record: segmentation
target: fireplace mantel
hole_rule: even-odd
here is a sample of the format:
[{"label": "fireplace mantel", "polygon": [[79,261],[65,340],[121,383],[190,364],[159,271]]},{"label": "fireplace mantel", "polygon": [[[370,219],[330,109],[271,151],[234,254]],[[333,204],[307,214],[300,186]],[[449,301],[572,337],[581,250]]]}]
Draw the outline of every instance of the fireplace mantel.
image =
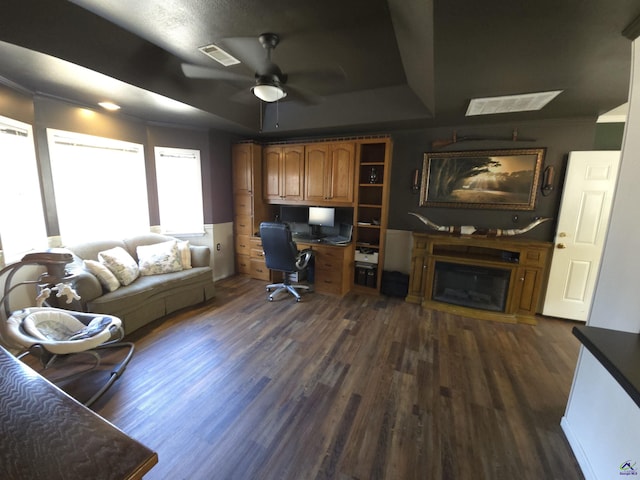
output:
[{"label": "fireplace mantel", "polygon": [[[550,260],[551,243],[512,237],[482,237],[470,235],[431,234],[415,232],[413,236],[413,245],[409,289],[406,301],[420,304],[425,308],[450,312],[465,316],[514,323],[518,322],[535,324],[535,315],[539,308],[541,293],[546,282]],[[494,311],[451,303],[434,299],[434,291],[436,266],[443,264],[485,268],[492,271],[499,270],[504,272],[509,281],[503,311]]]}]

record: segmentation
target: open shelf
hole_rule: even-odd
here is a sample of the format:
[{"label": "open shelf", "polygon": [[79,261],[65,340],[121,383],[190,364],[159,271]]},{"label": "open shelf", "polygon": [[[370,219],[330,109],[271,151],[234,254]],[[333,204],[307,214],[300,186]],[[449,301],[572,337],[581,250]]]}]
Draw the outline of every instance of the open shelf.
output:
[{"label": "open shelf", "polygon": [[[387,222],[387,214],[389,191],[390,157],[391,145],[390,139],[386,138],[367,139],[359,144],[357,174],[357,196],[354,231],[354,240],[356,251],[356,256],[354,266],[354,287],[360,291],[367,291],[373,293],[379,293],[382,273]],[[363,254],[368,260],[362,261]]]}]

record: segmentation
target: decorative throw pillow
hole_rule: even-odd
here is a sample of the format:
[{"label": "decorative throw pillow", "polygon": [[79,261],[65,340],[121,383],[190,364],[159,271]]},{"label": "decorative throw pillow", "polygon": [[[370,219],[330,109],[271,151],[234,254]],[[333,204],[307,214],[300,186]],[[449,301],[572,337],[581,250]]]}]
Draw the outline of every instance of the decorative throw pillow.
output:
[{"label": "decorative throw pillow", "polygon": [[181,257],[178,248],[177,240],[172,240],[150,245],[138,246],[136,250],[139,261],[138,265],[141,275],[145,276],[179,271],[183,269],[181,261]]},{"label": "decorative throw pillow", "polygon": [[188,269],[192,268],[191,261],[191,255],[189,243],[188,241],[178,241],[177,243],[181,261],[182,267],[184,269]]},{"label": "decorative throw pillow", "polygon": [[99,261],[105,265],[113,273],[120,283],[121,285],[126,286],[133,282],[139,275],[138,265],[128,252],[121,247],[115,247],[105,251],[99,252],[98,257]]},{"label": "decorative throw pillow", "polygon": [[99,262],[92,260],[84,260],[84,265],[86,269],[98,278],[104,289],[110,292],[114,291],[120,287],[120,282],[114,275],[106,266]]}]

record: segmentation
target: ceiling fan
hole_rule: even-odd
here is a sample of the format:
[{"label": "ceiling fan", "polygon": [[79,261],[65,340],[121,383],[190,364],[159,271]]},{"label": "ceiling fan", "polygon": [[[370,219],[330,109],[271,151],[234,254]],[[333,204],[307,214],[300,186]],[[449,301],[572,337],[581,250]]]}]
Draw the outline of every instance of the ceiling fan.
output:
[{"label": "ceiling fan", "polygon": [[256,55],[256,45],[255,40],[248,42],[244,39],[227,39],[226,43],[232,47],[234,53],[248,66],[254,70],[254,77],[230,71],[191,64],[182,64],[183,72],[187,78],[227,80],[240,83],[246,86],[252,85],[249,90],[256,97],[265,102],[276,102],[287,97],[299,100],[305,103],[315,104],[320,102],[320,97],[291,83],[304,83],[305,77],[315,77],[324,81],[334,80],[339,76],[343,81],[344,73],[341,69],[337,76],[335,71],[330,72],[306,72],[293,75],[295,82],[288,83],[292,76],[282,72],[279,66],[271,60],[272,53],[280,41],[279,35],[272,33],[263,33],[258,37],[258,41],[267,54],[263,56]]}]

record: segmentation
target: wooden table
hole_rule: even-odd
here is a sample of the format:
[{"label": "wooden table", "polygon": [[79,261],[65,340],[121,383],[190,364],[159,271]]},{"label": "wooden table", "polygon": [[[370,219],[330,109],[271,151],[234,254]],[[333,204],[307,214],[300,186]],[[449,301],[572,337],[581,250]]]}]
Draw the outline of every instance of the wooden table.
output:
[{"label": "wooden table", "polygon": [[5,350],[0,346],[0,478],[16,480],[93,479],[140,479],[158,462],[157,454],[130,437],[110,423],[63,392]]}]

